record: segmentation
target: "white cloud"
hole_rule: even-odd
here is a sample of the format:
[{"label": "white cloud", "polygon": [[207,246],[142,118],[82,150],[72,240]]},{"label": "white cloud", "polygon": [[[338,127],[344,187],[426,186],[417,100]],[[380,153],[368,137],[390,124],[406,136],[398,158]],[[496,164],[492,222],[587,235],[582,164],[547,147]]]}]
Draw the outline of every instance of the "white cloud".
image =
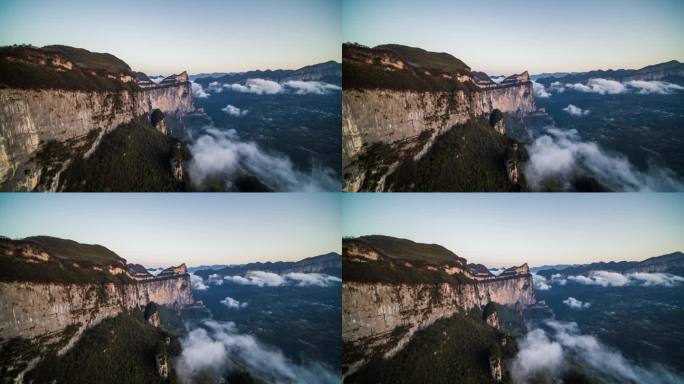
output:
[{"label": "white cloud", "polygon": [[543,375],[547,375],[553,377],[557,376],[561,370],[564,362],[563,351],[560,343],[550,340],[542,329],[535,329],[527,334],[519,346],[519,351],[512,363],[511,370],[512,378],[515,383],[527,383],[536,376]]},{"label": "white cloud", "polygon": [[337,277],[325,274],[317,273],[296,273],[288,273],[284,275],[285,278],[294,281],[296,285],[301,286],[316,286],[325,287],[333,285],[341,282],[341,279]]},{"label": "white cloud", "polygon": [[317,94],[321,95],[326,94],[332,91],[338,91],[342,89],[339,86],[323,82],[315,81],[299,81],[291,80],[293,81],[288,81],[283,84],[285,86],[291,88],[295,90],[295,94],[303,95],[304,94]]},{"label": "white cloud", "polygon": [[236,117],[242,117],[246,115],[249,111],[247,110],[241,110],[241,109],[230,104],[228,104],[225,108],[221,109],[223,111],[229,115]]},{"label": "white cloud", "polygon": [[213,81],[215,82],[210,82],[207,88],[209,92],[220,93],[223,89],[222,85],[217,81]]},{"label": "white cloud", "polygon": [[208,285],[222,285],[223,281],[223,279],[217,274],[212,274],[208,276],[207,281],[206,281]]},{"label": "white cloud", "polygon": [[332,177],[334,173],[330,170],[315,166],[310,173],[304,173],[295,169],[289,158],[283,155],[265,152],[254,142],[242,142],[234,130],[227,130],[223,131],[212,127],[205,130],[206,134],[202,135],[189,146],[193,158],[190,164],[190,174],[195,184],[201,186],[209,176],[222,176],[229,183],[237,176],[244,173],[255,175],[271,188],[280,191],[298,191],[307,192],[340,190],[339,182]]},{"label": "white cloud", "polygon": [[684,90],[684,87],[679,85],[662,81],[650,81],[635,80],[624,83],[628,86],[637,89],[639,94],[670,94],[675,91],[679,91]]},{"label": "white cloud", "polygon": [[490,272],[496,276],[500,275],[506,268],[493,268],[488,270],[490,271]]},{"label": "white cloud", "polygon": [[591,305],[590,303],[586,303],[576,299],[573,297],[568,297],[567,299],[562,302],[570,307],[570,308],[575,309],[581,310],[581,309],[590,307]]},{"label": "white cloud", "polygon": [[507,77],[502,75],[503,76],[491,76],[490,79],[496,83],[500,83]]},{"label": "white cloud", "polygon": [[202,98],[206,98],[210,95],[209,94],[205,92],[203,88],[200,84],[193,82],[191,82],[192,92],[193,97]]},{"label": "white cloud", "polygon": [[547,98],[552,95],[551,94],[547,92],[543,84],[533,81],[533,88],[534,96],[536,97],[543,98]]},{"label": "white cloud", "polygon": [[154,77],[149,77],[151,81],[158,84],[161,83],[162,80],[165,79],[165,76],[152,76]]},{"label": "white cloud", "polygon": [[551,288],[551,287],[547,282],[546,278],[544,276],[538,275],[535,273],[532,274],[534,288],[538,290],[547,290]]},{"label": "white cloud", "polygon": [[579,117],[588,115],[591,112],[588,110],[584,110],[572,104],[570,104],[565,108],[563,108],[563,110],[573,116],[579,116]]},{"label": "white cloud", "polygon": [[226,276],[223,278],[227,281],[239,284],[246,285],[254,285],[262,287],[267,286],[271,287],[274,286],[279,286],[285,284],[285,278],[277,274],[269,272],[259,271],[248,271],[244,277],[240,276]]},{"label": "white cloud", "polygon": [[566,88],[581,92],[589,93],[606,94],[618,94],[623,93],[627,91],[626,87],[621,83],[617,81],[599,78],[594,78],[588,80],[586,85],[580,83],[570,84],[565,84]]},{"label": "white cloud", "polygon": [[562,93],[565,91],[565,87],[559,82],[557,81],[550,83],[549,91],[560,93]]},{"label": "white cloud", "polygon": [[278,83],[274,81],[256,78],[256,79],[247,79],[244,85],[235,83],[236,84],[224,84],[223,87],[230,90],[238,92],[248,93],[263,94],[275,94],[282,93],[284,90],[283,86]]},{"label": "white cloud", "polygon": [[613,286],[639,285],[644,286],[667,286],[671,287],[680,285],[684,283],[684,277],[674,275],[665,273],[637,273],[621,274],[616,272],[602,271],[591,271],[588,276],[579,275],[575,276],[568,276],[567,279],[574,282],[585,285],[596,285],[606,287]]},{"label": "white cloud", "polygon": [[562,285],[566,285],[567,281],[567,279],[562,276],[564,275],[558,274],[553,274],[551,277],[551,283],[553,284]]},{"label": "white cloud", "polygon": [[208,287],[200,276],[195,275],[191,273],[190,276],[191,283],[192,289],[197,290],[204,290],[208,289]]},{"label": "white cloud", "polygon": [[526,147],[529,153],[530,159],[525,166],[525,174],[531,188],[537,190],[542,189],[548,181],[559,181],[563,189],[570,189],[572,180],[582,172],[587,172],[608,188],[619,191],[677,191],[684,190],[684,185],[676,179],[672,171],[665,169],[652,168],[647,172],[638,171],[625,157],[606,153],[595,142],[582,142],[576,130],[561,130],[554,127],[546,128],[546,132]]},{"label": "white cloud", "polygon": [[279,275],[275,273],[262,271],[249,271],[243,276],[224,276],[225,280],[233,283],[245,285],[254,285],[262,287],[267,286],[271,287],[284,285],[313,286],[327,287],[341,282],[340,278],[326,274],[316,273],[301,273],[295,272]]},{"label": "white cloud", "polygon": [[[679,383],[684,379],[677,374],[659,365],[651,367],[645,367],[636,365],[624,358],[619,352],[615,351],[604,345],[595,337],[581,334],[576,323],[570,323],[548,320],[543,325],[548,328],[549,332],[539,328],[530,332],[520,344],[520,350],[513,362],[511,372],[514,383],[528,383],[534,379],[541,382],[557,382],[561,373],[567,369],[577,369],[571,367],[584,366],[593,368],[594,374],[600,375],[599,381],[616,382],[630,382],[662,384]],[[573,360],[578,364],[568,364],[569,359]]]},{"label": "white cloud", "polygon": [[193,383],[197,377],[209,375],[217,383],[227,369],[235,368],[235,363],[262,378],[267,382],[282,383],[304,383],[315,382],[323,384],[339,383],[342,379],[339,375],[320,363],[296,364],[290,360],[279,350],[265,345],[258,341],[255,337],[238,333],[234,323],[230,322],[226,323],[208,320],[202,323],[202,327],[192,330],[181,341],[182,351],[175,365],[177,373],[182,383]]},{"label": "white cloud", "polygon": [[227,297],[223,300],[219,302],[227,306],[228,308],[233,309],[239,309],[237,310],[244,308],[248,306],[248,302],[241,302],[230,297]]}]

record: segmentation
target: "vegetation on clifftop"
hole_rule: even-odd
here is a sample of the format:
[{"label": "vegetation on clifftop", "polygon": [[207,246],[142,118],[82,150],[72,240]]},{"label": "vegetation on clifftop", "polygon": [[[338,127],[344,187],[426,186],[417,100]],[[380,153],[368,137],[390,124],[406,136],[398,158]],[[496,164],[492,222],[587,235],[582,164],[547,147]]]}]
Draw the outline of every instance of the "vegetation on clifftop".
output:
[{"label": "vegetation on clifftop", "polygon": [[110,267],[125,270],[126,261],[104,246],[97,245],[81,244],[74,241],[45,236],[36,236],[20,240],[0,239],[0,281],[75,283],[130,283],[134,281],[124,274],[113,274],[109,272]]},{"label": "vegetation on clifftop", "polygon": [[[91,91],[108,91],[127,90],[132,91],[140,89],[134,81],[123,82],[118,79],[119,75],[132,75],[130,68],[126,63],[112,55],[104,53],[95,53],[82,49],[64,46],[48,46],[41,48],[22,45],[0,47],[0,87],[27,89],[57,89]],[[67,62],[73,63],[71,69],[61,65]]]}]

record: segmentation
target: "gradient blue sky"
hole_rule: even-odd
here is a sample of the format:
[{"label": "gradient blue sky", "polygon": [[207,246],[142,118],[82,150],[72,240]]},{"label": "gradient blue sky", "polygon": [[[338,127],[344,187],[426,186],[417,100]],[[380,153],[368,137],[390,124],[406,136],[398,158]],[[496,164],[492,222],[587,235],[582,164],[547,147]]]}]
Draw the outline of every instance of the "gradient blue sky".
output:
[{"label": "gradient blue sky", "polygon": [[492,74],[510,74],[528,70],[532,73],[563,71],[585,71],[595,69],[637,68],[674,59],[684,62],[684,0],[573,0],[569,1],[525,0],[516,1],[504,0],[421,0],[342,0],[343,27],[342,40],[372,46],[387,43],[395,43],[420,47],[432,51],[447,52],[457,57],[473,68]]},{"label": "gradient blue sky", "polygon": [[133,69],[151,74],[171,74],[186,70],[191,73],[222,71],[242,71],[254,69],[292,69],[329,60],[341,60],[341,6],[339,0],[205,0],[191,1],[169,0],[119,0],[114,2],[85,0],[0,0],[0,45],[28,43],[38,46],[53,44],[71,45],[97,52],[108,52],[127,62]]},{"label": "gradient blue sky", "polygon": [[21,238],[33,235],[47,235],[71,239],[85,243],[104,245],[129,261],[150,266],[168,266],[185,262],[189,265],[241,263],[257,261],[292,261],[329,252],[341,250],[340,230],[341,220],[339,195],[330,193],[224,194],[139,194],[135,193],[117,194],[41,194],[1,193],[0,200],[0,234],[13,238]]},{"label": "gradient blue sky", "polygon": [[684,251],[684,194],[647,193],[613,194],[439,194],[435,193],[409,194],[344,194],[342,198],[343,219],[342,230],[345,236],[380,234],[410,239],[419,242],[440,244],[472,262],[482,263],[490,267],[518,265],[527,262],[532,266],[562,263],[585,263],[599,261],[639,260],[675,251]]}]

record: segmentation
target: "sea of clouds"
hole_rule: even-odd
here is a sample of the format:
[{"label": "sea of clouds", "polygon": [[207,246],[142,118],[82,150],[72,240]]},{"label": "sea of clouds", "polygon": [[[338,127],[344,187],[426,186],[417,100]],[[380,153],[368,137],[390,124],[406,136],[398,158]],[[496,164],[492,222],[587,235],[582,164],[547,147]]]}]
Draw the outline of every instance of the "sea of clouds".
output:
[{"label": "sea of clouds", "polygon": [[577,323],[547,320],[542,327],[530,331],[519,344],[519,351],[511,365],[511,373],[514,383],[528,383],[536,379],[545,378],[542,382],[556,382],[563,372],[571,368],[570,359],[582,366],[593,369],[596,374],[600,375],[603,382],[610,383],[633,383],[673,384],[683,382],[683,378],[663,367],[658,365],[647,367],[639,366],[630,362],[619,352],[614,350],[603,344],[596,337],[581,334]]},{"label": "sea of clouds", "polygon": [[[235,130],[220,130],[214,127],[203,127],[203,134],[193,141],[188,147],[193,157],[189,165],[191,178],[196,185],[203,185],[207,178],[218,175],[224,176],[230,179],[243,171],[256,176],[274,190],[281,191],[295,191],[310,192],[339,190],[339,183],[334,176],[334,172],[330,169],[314,166],[311,172],[307,173],[297,170],[287,156],[265,151],[254,142],[242,141]],[[238,109],[235,113],[247,113]]]},{"label": "sea of clouds", "polygon": [[610,95],[630,93],[635,93],[644,95],[653,94],[659,94],[663,95],[672,94],[678,91],[684,91],[684,87],[679,85],[663,81],[654,81],[636,80],[628,81],[623,83],[618,81],[600,78],[591,78],[585,84],[581,83],[562,83],[557,81],[550,84],[548,90],[543,84],[533,81],[533,89],[535,97],[546,98],[550,97],[554,93],[562,93],[569,90],[578,92],[589,93],[593,93],[603,95]]},{"label": "sea of clouds", "polygon": [[318,383],[325,384],[339,383],[341,379],[340,375],[320,363],[312,362],[308,364],[297,364],[288,359],[281,351],[262,343],[253,336],[239,333],[234,323],[206,320],[197,328],[189,332],[181,341],[182,351],[175,364],[177,373],[182,383],[192,383],[199,376],[210,375],[217,383],[226,371],[236,366],[236,362],[251,373],[268,382],[277,383]]},{"label": "sea of clouds", "polygon": [[275,81],[257,78],[247,79],[244,84],[238,83],[221,83],[217,81],[209,83],[206,90],[199,83],[192,82],[193,97],[206,98],[212,93],[220,93],[224,91],[229,91],[245,93],[250,93],[260,95],[288,94],[305,95],[309,94],[324,95],[334,92],[341,91],[341,87],[329,83],[317,81],[309,81],[291,80],[280,83]]},{"label": "sea of clouds", "polygon": [[538,190],[543,188],[549,180],[559,181],[565,189],[570,189],[572,181],[580,172],[586,170],[600,182],[611,189],[618,191],[684,191],[684,186],[670,170],[654,167],[645,172],[638,170],[625,156],[606,152],[595,143],[582,140],[576,130],[562,130],[553,126],[549,126],[530,144],[526,146],[530,158],[525,167],[525,173],[528,183],[532,189]]},{"label": "sea of clouds", "polygon": [[306,287],[327,287],[341,284],[341,279],[335,276],[319,273],[307,273],[293,272],[280,275],[275,273],[263,271],[247,271],[244,276],[235,275],[222,277],[217,274],[209,275],[206,281],[197,275],[191,274],[191,282],[194,289],[205,290],[211,285],[221,285],[225,282],[229,283],[245,285],[252,285],[262,287],[293,286]]},{"label": "sea of clouds", "polygon": [[585,285],[593,285],[605,287],[638,286],[662,286],[669,287],[680,286],[684,284],[684,277],[679,276],[667,273],[651,273],[641,272],[622,274],[616,272],[604,271],[592,271],[587,276],[581,275],[576,275],[564,276],[560,274],[555,274],[549,279],[537,274],[533,274],[533,280],[534,288],[538,290],[546,290],[551,289],[553,285],[565,285],[570,282]]}]

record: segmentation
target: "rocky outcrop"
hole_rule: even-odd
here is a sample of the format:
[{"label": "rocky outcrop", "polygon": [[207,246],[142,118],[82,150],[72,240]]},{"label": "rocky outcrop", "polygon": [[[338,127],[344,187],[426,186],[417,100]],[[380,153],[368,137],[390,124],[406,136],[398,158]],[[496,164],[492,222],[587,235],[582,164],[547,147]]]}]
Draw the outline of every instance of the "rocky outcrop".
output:
[{"label": "rocky outcrop", "polygon": [[[342,317],[342,336],[345,347],[360,351],[358,360],[345,362],[346,375],[353,372],[366,363],[368,357],[381,353],[386,357],[391,356],[401,349],[408,343],[415,332],[432,324],[437,320],[474,309],[479,309],[491,302],[513,306],[527,306],[535,303],[531,274],[527,273],[464,284],[387,284],[354,282],[344,281],[342,289],[343,312]],[[399,337],[396,330],[402,330]]]},{"label": "rocky outcrop", "polygon": [[84,330],[99,323],[105,318],[112,317],[126,310],[145,306],[151,302],[169,306],[179,306],[193,304],[189,274],[180,275],[141,281],[128,284],[74,284],[19,282],[0,282],[0,338],[7,340],[13,337],[31,338],[60,331],[71,325],[78,325],[80,333]]},{"label": "rocky outcrop", "polygon": [[[55,141],[72,147],[86,143],[88,147],[86,152],[92,152],[103,135],[120,125],[129,122],[136,117],[149,113],[156,109],[174,116],[179,116],[193,111],[190,82],[185,82],[162,86],[156,86],[136,91],[126,90],[101,92],[51,89],[16,89],[12,88],[0,89],[0,185],[3,190],[33,190],[38,183],[42,171],[36,162],[35,156],[48,142]],[[95,141],[87,140],[93,133],[98,137]]]}]

